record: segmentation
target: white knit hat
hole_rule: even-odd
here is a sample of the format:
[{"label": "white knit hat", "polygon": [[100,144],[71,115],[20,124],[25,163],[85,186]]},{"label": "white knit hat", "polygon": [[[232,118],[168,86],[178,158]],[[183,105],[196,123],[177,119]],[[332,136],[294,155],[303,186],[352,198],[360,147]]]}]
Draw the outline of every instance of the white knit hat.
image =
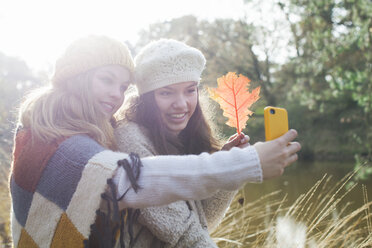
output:
[{"label": "white knit hat", "polygon": [[139,94],[141,94],[176,83],[192,81],[199,82],[203,70],[204,70],[206,61],[204,55],[197,49],[189,46],[184,43],[170,39],[162,39],[150,43],[143,48],[135,58],[135,79]]}]

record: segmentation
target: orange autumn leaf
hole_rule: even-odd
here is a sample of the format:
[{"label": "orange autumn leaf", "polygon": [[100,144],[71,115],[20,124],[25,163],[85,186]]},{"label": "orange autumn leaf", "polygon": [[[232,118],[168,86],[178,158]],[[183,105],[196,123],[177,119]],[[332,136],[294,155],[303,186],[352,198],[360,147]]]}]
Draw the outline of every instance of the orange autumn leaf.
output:
[{"label": "orange autumn leaf", "polygon": [[218,87],[216,88],[208,88],[208,91],[211,98],[219,103],[223,111],[223,115],[229,119],[226,124],[237,129],[237,132],[240,133],[243,128],[245,128],[247,122],[249,118],[253,113],[249,108],[254,103],[259,99],[260,87],[255,88],[252,92],[249,92],[248,88],[250,84],[250,79],[242,75],[237,76],[235,72],[228,72],[227,74],[217,79]]}]

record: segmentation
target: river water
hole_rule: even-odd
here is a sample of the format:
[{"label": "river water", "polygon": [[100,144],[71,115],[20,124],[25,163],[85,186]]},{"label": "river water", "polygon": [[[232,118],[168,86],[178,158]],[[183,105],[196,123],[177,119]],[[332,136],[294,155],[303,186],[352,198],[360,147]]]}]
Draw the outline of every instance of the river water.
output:
[{"label": "river water", "polygon": [[[280,196],[284,197],[285,194],[287,198],[287,204],[293,203],[301,194],[305,194],[318,181],[323,178],[324,174],[331,177],[329,184],[331,186],[335,186],[337,182],[340,182],[345,175],[353,171],[354,163],[353,161],[345,162],[323,162],[319,161],[315,162],[307,162],[299,161],[286,169],[283,175],[279,178],[266,181],[261,184],[247,184],[244,189],[245,195],[245,201],[252,201],[272,192],[279,190],[281,191]],[[369,201],[372,201],[372,178],[369,178],[369,180],[358,182],[356,186],[346,195],[341,204],[348,202],[355,206],[355,207],[363,205],[364,201],[362,186],[363,184],[367,190],[367,194]]]}]

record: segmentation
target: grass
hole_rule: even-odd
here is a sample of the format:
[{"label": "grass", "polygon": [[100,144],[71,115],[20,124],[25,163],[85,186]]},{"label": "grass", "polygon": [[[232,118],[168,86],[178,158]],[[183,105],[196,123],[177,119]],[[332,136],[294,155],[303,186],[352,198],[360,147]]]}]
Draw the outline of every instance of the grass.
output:
[{"label": "grass", "polygon": [[366,187],[363,188],[365,198],[363,205],[353,209],[353,203],[343,203],[343,198],[358,186],[355,185],[345,191],[345,186],[353,175],[349,174],[333,187],[330,183],[331,176],[325,176],[320,180],[306,193],[302,195],[293,203],[287,206],[286,197],[280,197],[280,191],[274,192],[250,203],[239,204],[243,198],[242,191],[237,195],[221,224],[211,235],[220,247],[226,248],[231,247],[294,247],[298,248],[307,247],[327,248],[352,247],[360,248],[372,246],[372,227],[371,223],[372,215],[370,211],[372,203],[368,201]]}]

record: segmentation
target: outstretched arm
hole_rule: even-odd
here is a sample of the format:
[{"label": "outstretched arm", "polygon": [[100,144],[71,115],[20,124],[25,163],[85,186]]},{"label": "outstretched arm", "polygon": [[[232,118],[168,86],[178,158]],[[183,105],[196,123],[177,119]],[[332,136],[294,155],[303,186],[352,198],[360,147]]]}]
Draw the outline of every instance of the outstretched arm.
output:
[{"label": "outstretched arm", "polygon": [[212,154],[202,153],[201,155],[173,156],[163,156],[151,157],[142,159],[143,167],[138,182],[142,188],[136,193],[132,188],[124,170],[120,167],[115,176],[114,181],[118,187],[118,193],[121,194],[128,190],[127,195],[119,202],[122,208],[130,207],[139,208],[158,205],[163,205],[177,200],[198,199],[206,198],[220,189],[225,190],[235,190],[241,187],[245,182],[261,182],[262,178],[266,179],[279,176],[283,173],[285,167],[297,160],[297,153],[301,147],[299,143],[295,142],[291,142],[297,135],[296,130],[291,130],[283,136],[271,141],[256,144],[242,149],[234,148],[229,151],[222,151]]},{"label": "outstretched arm", "polygon": [[121,166],[113,180],[119,186],[118,191],[120,195],[129,190],[120,203],[123,208],[129,207],[140,208],[149,206],[164,205],[179,200],[201,199],[206,198],[220,189],[227,190],[235,190],[241,187],[246,181],[255,182],[262,182],[262,172],[257,152],[254,147],[249,147],[245,149],[234,148],[229,151],[223,151],[212,154],[204,153],[200,155],[174,156],[165,156],[149,157],[142,159],[143,167],[137,183],[142,187],[137,193],[130,187],[130,183],[124,170]]}]

